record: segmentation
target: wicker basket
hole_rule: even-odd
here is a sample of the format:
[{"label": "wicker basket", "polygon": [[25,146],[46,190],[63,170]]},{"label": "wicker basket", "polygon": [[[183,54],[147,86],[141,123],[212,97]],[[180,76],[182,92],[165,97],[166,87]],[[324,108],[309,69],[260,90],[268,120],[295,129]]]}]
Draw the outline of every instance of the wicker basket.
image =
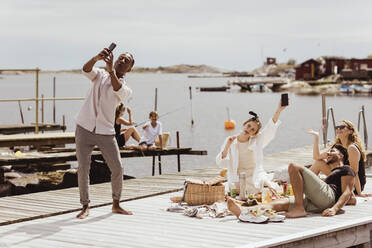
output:
[{"label": "wicker basket", "polygon": [[191,206],[196,205],[201,205],[205,204],[209,205],[219,201],[224,201],[225,197],[225,186],[223,185],[218,185],[200,184],[188,183],[184,195],[184,200],[187,204]]}]

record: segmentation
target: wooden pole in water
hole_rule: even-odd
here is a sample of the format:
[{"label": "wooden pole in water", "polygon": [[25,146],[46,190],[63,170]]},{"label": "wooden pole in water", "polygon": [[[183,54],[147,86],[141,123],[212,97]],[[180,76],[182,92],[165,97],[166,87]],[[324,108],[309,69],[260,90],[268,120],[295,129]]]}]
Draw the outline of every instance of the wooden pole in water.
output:
[{"label": "wooden pole in water", "polygon": [[326,100],[325,95],[322,95],[322,126],[323,138],[324,148],[326,147],[327,141],[327,135],[328,125],[326,117]]},{"label": "wooden pole in water", "polygon": [[20,101],[18,101],[18,104],[21,117],[22,124],[24,124],[24,118],[22,110],[22,107]]},{"label": "wooden pole in water", "polygon": [[36,71],[36,75],[35,96],[35,133],[38,134],[39,132],[39,117],[38,113],[39,99],[39,68],[36,68],[35,71]]},{"label": "wooden pole in water", "polygon": [[194,124],[193,115],[192,98],[192,88],[193,87],[189,86],[190,101],[191,116],[191,126],[195,125]]},{"label": "wooden pole in water", "polygon": [[65,126],[66,128],[65,120],[65,116],[64,114],[62,118],[64,119],[62,119],[63,127],[64,127],[63,131],[64,133],[66,129]]},{"label": "wooden pole in water", "polygon": [[155,103],[154,110],[157,111],[157,106],[158,94],[158,90],[159,89],[155,88]]},{"label": "wooden pole in water", "polygon": [[53,77],[53,99],[54,97],[53,104],[53,123],[56,123],[56,108],[55,104],[56,90],[56,77]]},{"label": "wooden pole in water", "polygon": [[41,116],[42,121],[41,119],[42,124],[44,124],[44,96],[42,93],[41,98],[42,98],[41,101],[41,110],[42,118]]},{"label": "wooden pole in water", "polygon": [[[180,159],[180,155],[178,151],[177,152],[177,158],[178,172],[182,171],[181,170]],[[179,131],[176,132],[176,138],[177,146],[178,150],[180,148],[179,135]]]}]

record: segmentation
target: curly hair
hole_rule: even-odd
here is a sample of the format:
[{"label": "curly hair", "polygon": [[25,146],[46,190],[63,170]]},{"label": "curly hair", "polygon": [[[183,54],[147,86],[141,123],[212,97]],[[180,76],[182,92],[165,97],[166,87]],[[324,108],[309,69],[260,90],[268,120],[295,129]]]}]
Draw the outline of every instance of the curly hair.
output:
[{"label": "curly hair", "polygon": [[[348,136],[348,142],[347,146],[348,146],[354,143],[358,146],[362,155],[363,161],[366,161],[366,153],[365,148],[361,140],[359,133],[356,129],[354,125],[350,121],[346,120],[343,120],[340,122],[344,123],[347,128],[353,132]],[[341,144],[341,142],[340,138],[337,137],[334,143],[335,144]]]}]

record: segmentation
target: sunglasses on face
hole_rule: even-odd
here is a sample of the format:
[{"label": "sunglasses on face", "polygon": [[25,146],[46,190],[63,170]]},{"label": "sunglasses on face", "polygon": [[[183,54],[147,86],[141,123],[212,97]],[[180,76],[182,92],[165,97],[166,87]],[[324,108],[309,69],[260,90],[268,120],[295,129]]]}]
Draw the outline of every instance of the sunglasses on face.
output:
[{"label": "sunglasses on face", "polygon": [[334,129],[339,130],[344,130],[342,129],[347,128],[347,126],[343,125],[339,125],[334,127],[336,128]]}]

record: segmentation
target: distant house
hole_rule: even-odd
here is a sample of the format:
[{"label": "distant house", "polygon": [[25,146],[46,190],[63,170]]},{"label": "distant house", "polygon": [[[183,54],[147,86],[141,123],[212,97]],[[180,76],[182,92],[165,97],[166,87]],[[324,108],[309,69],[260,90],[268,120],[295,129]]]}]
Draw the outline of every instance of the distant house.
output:
[{"label": "distant house", "polygon": [[324,71],[322,74],[322,76],[327,76],[335,74],[340,74],[343,69],[345,69],[345,67],[347,59],[343,57],[329,56],[324,56],[320,59],[324,61],[323,68],[324,66]]},{"label": "distant house", "polygon": [[346,61],[346,68],[341,71],[341,76],[342,74],[343,79],[348,80],[358,79],[361,80],[367,80],[372,79],[372,59],[357,59],[353,58]]},{"label": "distant house", "polygon": [[310,59],[300,64],[295,68],[296,72],[295,77],[296,80],[314,80],[319,78],[320,74],[319,67],[321,64],[317,61],[313,59]]},{"label": "distant house", "polygon": [[276,65],[276,58],[271,57],[267,57],[266,60],[266,65],[273,65],[271,64]]}]

